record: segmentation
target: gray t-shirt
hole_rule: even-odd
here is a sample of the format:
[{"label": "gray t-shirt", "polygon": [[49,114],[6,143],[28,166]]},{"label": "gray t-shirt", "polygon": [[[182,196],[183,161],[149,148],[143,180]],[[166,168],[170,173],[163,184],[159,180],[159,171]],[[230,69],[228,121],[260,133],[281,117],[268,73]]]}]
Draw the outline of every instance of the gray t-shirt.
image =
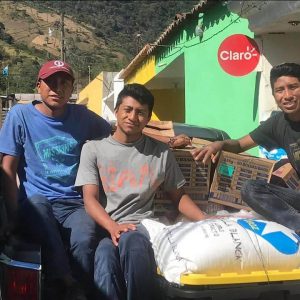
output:
[{"label": "gray t-shirt", "polygon": [[162,184],[165,191],[178,189],[185,184],[185,180],[177,163],[173,154],[165,144],[143,135],[138,141],[128,144],[123,144],[118,142],[111,136],[104,139],[91,141],[85,144],[82,149],[80,163],[75,184],[77,186],[82,186],[88,184],[94,184],[99,186],[100,192],[100,202],[110,216],[117,222],[129,222],[138,223],[145,218],[150,218],[153,214],[153,198],[158,187]]}]

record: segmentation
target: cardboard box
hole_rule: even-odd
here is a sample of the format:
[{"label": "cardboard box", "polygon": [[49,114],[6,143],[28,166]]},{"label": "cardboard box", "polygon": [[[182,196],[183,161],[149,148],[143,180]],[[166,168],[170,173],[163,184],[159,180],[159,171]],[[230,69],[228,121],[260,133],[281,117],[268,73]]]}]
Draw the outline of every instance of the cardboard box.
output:
[{"label": "cardboard box", "polygon": [[240,191],[243,184],[246,180],[253,179],[260,179],[269,182],[276,161],[256,157],[242,154],[238,154],[222,151],[214,175],[212,184],[210,188],[209,199],[210,200],[216,203],[225,205],[240,209],[251,210],[241,199],[241,195]]},{"label": "cardboard box", "polygon": [[196,138],[192,138],[192,145],[196,147],[201,147],[211,144],[212,142],[207,140]]},{"label": "cardboard box", "polygon": [[[202,139],[197,138],[193,138],[192,140],[192,144],[194,147],[201,148],[204,146],[206,146],[212,143],[213,142]],[[210,170],[210,177],[209,186],[211,185],[213,178],[213,177],[215,170],[216,165],[215,163],[211,163]]]},{"label": "cardboard box", "polygon": [[146,127],[143,129],[143,133],[151,135],[151,134],[161,136],[170,137],[174,137],[175,135],[174,130],[172,129],[160,129],[154,128]]},{"label": "cardboard box", "polygon": [[202,163],[196,163],[191,154],[191,148],[184,149],[174,149],[173,152],[175,156],[177,162],[182,172],[185,179],[186,179],[186,183],[184,186],[185,191],[190,195],[193,200],[207,200],[209,191],[209,180],[211,164],[205,165]]},{"label": "cardboard box", "polygon": [[152,121],[149,121],[145,128],[143,130],[144,133],[147,134],[151,134],[169,137],[174,137],[175,135],[173,127],[173,122],[171,121],[156,121],[150,120]]},{"label": "cardboard box", "polygon": [[146,126],[147,127],[159,129],[173,129],[173,122],[171,121],[164,121],[154,120],[150,120]]},{"label": "cardboard box", "polygon": [[[186,180],[186,184],[184,186],[186,193],[190,195],[197,205],[203,204],[203,200],[207,202],[209,192],[209,188],[210,180],[209,182],[211,165],[210,164],[206,165],[202,163],[196,163],[193,158],[191,154],[192,147],[189,147],[185,149],[176,149],[172,150],[178,163],[181,170]],[[168,198],[166,194],[161,187],[159,188],[155,196],[154,201],[154,211],[157,216],[157,214],[161,215],[170,211],[177,211],[173,204]]]},{"label": "cardboard box", "polygon": [[300,190],[300,179],[296,171],[292,166],[290,163],[287,163],[282,166],[276,170],[274,171],[272,175],[276,177],[275,180],[272,176],[272,183],[276,184],[276,179],[278,182],[278,184],[281,184],[294,190]]}]

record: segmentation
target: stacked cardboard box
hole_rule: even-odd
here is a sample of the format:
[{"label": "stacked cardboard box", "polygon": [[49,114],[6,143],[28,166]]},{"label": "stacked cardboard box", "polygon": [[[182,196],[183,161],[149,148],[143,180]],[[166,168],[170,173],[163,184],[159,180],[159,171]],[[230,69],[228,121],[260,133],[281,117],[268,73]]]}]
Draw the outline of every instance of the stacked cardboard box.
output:
[{"label": "stacked cardboard box", "polygon": [[282,166],[273,172],[273,176],[276,178],[272,177],[272,179],[273,183],[277,183],[295,190],[300,190],[300,180],[298,175],[296,171],[292,166],[290,163],[287,163]]},{"label": "stacked cardboard box", "polygon": [[192,138],[192,146],[195,147],[201,147],[211,144],[211,142],[207,140],[196,138]]},{"label": "stacked cardboard box", "polygon": [[[202,163],[196,163],[193,158],[190,152],[195,146],[198,147],[209,145],[209,141],[194,138],[192,141],[192,147],[179,150],[173,150],[174,154],[179,165],[186,180],[185,190],[202,210],[208,213],[215,213],[216,211],[224,209],[231,210],[231,208],[238,209],[242,209],[251,210],[241,199],[241,188],[245,181],[251,179],[259,179],[269,182],[271,177],[274,166],[277,161],[252,156],[244,154],[238,154],[222,151],[218,162],[216,166],[212,164],[205,165]],[[176,209],[161,188],[155,196],[154,209],[156,216],[169,215],[176,215]],[[283,178],[291,184],[296,175],[294,171],[292,176],[284,176]],[[299,181],[299,190],[300,188],[300,179]]]},{"label": "stacked cardboard box", "polygon": [[[211,164],[205,165],[202,163],[196,163],[193,158],[191,154],[191,150],[193,150],[195,146],[199,147],[205,145],[211,142],[205,140],[197,139],[193,146],[182,149],[174,149],[173,152],[181,170],[186,180],[186,184],[183,186],[186,192],[202,210],[208,213],[213,213],[219,210],[224,209],[224,206],[216,204],[217,203],[208,202],[209,188],[210,184]],[[159,189],[155,196],[154,205],[154,211],[155,215],[159,217],[165,215],[176,215],[176,208],[173,204],[168,198],[165,192],[161,189]]]},{"label": "stacked cardboard box", "polygon": [[274,166],[276,161],[245,155],[238,154],[222,151],[214,175],[212,184],[210,189],[209,198],[210,201],[239,209],[244,209],[251,210],[241,199],[241,188],[245,181],[251,179],[258,179],[268,181],[270,180]]},{"label": "stacked cardboard box", "polygon": [[[186,184],[184,185],[184,189],[199,206],[203,201],[207,202],[208,195],[209,189],[209,185],[210,165],[196,164],[190,152],[190,149],[183,149],[179,150],[173,150],[173,152],[181,170],[186,180]],[[155,196],[155,204],[154,209],[155,215],[160,216],[167,212],[169,212],[176,209],[163,190],[159,189]]]},{"label": "stacked cardboard box", "polygon": [[174,135],[173,122],[171,121],[156,121],[150,120],[152,121],[149,121],[145,128],[143,130],[144,133],[147,134],[151,134],[160,136],[173,137],[174,137],[175,133]]}]

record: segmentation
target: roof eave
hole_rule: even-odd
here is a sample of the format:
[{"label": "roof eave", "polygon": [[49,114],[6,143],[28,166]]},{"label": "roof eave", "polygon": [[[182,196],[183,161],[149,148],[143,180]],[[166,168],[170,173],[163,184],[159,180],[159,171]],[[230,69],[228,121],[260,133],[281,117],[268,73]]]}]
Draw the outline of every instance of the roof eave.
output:
[{"label": "roof eave", "polygon": [[175,19],[164,31],[159,37],[153,44],[146,44],[142,50],[138,53],[124,70],[120,74],[119,78],[124,79],[128,77],[135,68],[138,65],[148,56],[152,54],[161,44],[162,46],[168,37],[177,29],[184,24],[185,21],[190,19],[194,17],[198,14],[206,11],[218,3],[220,3],[220,0],[201,0],[199,4],[195,5],[190,12],[186,13],[182,13],[176,14]]}]

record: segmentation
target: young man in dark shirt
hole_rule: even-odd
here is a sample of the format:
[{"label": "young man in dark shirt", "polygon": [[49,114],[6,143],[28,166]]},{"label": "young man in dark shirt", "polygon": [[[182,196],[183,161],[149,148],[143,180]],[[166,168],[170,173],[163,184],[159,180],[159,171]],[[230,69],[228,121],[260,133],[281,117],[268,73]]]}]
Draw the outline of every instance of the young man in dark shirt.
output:
[{"label": "young man in dark shirt", "polygon": [[[285,63],[272,68],[270,74],[270,81],[273,95],[278,106],[282,112],[272,116],[249,134],[237,140],[228,140],[215,142],[208,146],[194,151],[193,155],[196,160],[201,160],[206,163],[210,158],[215,162],[221,150],[237,153],[245,151],[258,145],[260,145],[269,150],[277,148],[283,148],[287,153],[290,162],[296,171],[300,174],[300,65],[293,63]],[[294,230],[300,230],[300,192],[271,184],[258,180],[249,180],[244,185],[242,189],[242,199],[254,210],[266,218],[277,222]]]}]

